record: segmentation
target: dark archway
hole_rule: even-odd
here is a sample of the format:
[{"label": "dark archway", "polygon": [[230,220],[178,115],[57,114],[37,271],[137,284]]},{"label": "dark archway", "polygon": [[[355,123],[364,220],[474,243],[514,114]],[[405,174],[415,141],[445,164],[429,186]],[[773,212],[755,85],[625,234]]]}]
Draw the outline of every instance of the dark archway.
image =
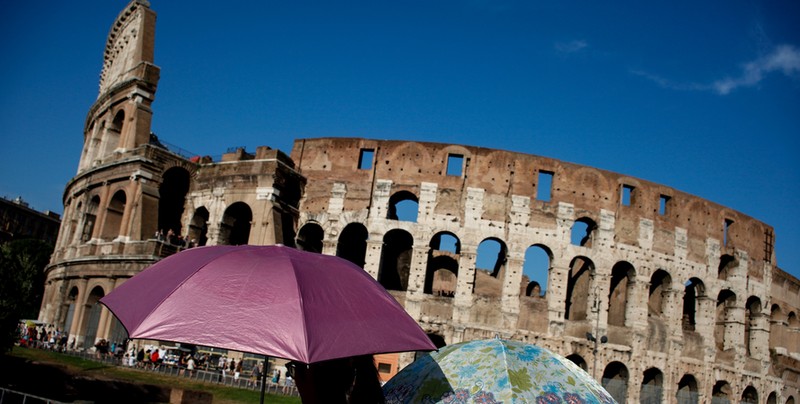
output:
[{"label": "dark archway", "polygon": [[594,274],[594,265],[592,261],[585,257],[580,256],[573,259],[570,264],[567,287],[565,307],[565,319],[575,321],[585,320],[587,316],[588,302],[591,291],[591,280]]},{"label": "dark archway", "polygon": [[318,253],[322,253],[324,233],[322,228],[318,223],[310,222],[304,225],[298,232],[296,240],[296,245],[299,250]]},{"label": "dark archway", "polygon": [[83,349],[89,349],[94,346],[96,338],[103,306],[98,301],[105,296],[103,288],[99,286],[95,286],[92,290],[87,299],[84,310],[83,333],[85,335],[83,343]]},{"label": "dark archway", "polygon": [[190,175],[188,171],[179,167],[173,167],[166,171],[162,177],[162,182],[159,188],[158,223],[158,230],[166,234],[171,230],[176,236],[181,234],[183,230],[181,221],[184,210],[185,198],[190,186]]},{"label": "dark archway", "polygon": [[626,402],[629,373],[627,368],[623,363],[614,361],[608,364],[603,372],[602,381],[602,385],[617,402],[622,404]]},{"label": "dark archway", "polygon": [[663,399],[663,374],[658,368],[651,368],[644,371],[640,393],[640,403],[645,404],[661,404]]},{"label": "dark archway", "polygon": [[244,245],[248,244],[250,234],[252,218],[252,209],[244,202],[237,202],[230,205],[225,211],[220,227],[220,245]]},{"label": "dark archway", "polygon": [[188,237],[190,244],[194,244],[196,246],[205,246],[207,243],[208,222],[210,216],[208,210],[204,207],[200,207],[195,210],[189,226],[189,232]]},{"label": "dark archway", "polygon": [[341,233],[337,245],[336,256],[343,258],[357,265],[362,268],[364,268],[367,246],[368,232],[365,226],[360,223],[349,223]]},{"label": "dark archway", "polygon": [[408,281],[410,272],[413,249],[413,238],[406,230],[394,229],[385,234],[383,240],[383,247],[381,253],[381,260],[378,277],[379,282],[388,290],[397,290],[404,291],[408,289]]},{"label": "dark archway", "polygon": [[678,389],[676,394],[676,398],[679,404],[695,404],[699,403],[699,391],[697,381],[693,375],[685,374],[678,383]]},{"label": "dark archway", "polygon": [[614,265],[610,281],[608,312],[608,325],[625,326],[627,314],[627,303],[630,301],[629,296],[635,277],[635,271],[633,266],[629,262],[621,261]]},{"label": "dark archway", "polygon": [[106,211],[105,222],[102,228],[102,238],[105,240],[112,240],[120,236],[121,228],[127,200],[127,196],[123,190],[119,190],[114,194],[107,207]]}]

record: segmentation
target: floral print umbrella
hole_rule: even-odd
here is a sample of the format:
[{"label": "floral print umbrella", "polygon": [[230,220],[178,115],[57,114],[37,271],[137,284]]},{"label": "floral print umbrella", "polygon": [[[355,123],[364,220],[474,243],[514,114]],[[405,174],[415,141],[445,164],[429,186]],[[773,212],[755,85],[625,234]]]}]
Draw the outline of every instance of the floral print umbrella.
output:
[{"label": "floral print umbrella", "polygon": [[612,397],[588,374],[570,361],[546,349],[529,344],[497,338],[460,343],[443,347],[438,351],[421,357],[405,368],[386,383],[384,389],[387,404],[412,403],[529,403],[544,404],[615,403]]}]

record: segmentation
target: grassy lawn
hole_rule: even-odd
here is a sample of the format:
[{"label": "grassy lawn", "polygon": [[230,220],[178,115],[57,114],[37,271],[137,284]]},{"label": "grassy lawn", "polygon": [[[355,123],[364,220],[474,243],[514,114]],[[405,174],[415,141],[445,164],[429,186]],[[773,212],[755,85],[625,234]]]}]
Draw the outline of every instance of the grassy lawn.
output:
[{"label": "grassy lawn", "polygon": [[[260,403],[260,392],[251,390],[223,386],[211,383],[204,383],[188,379],[151,372],[115,366],[45,350],[14,347],[10,355],[37,362],[53,364],[66,367],[70,373],[80,376],[102,379],[112,379],[127,382],[148,384],[213,393],[213,402],[221,404],[240,403]],[[296,397],[288,397],[277,395],[268,395],[264,397],[266,403],[300,403],[300,399]]]}]

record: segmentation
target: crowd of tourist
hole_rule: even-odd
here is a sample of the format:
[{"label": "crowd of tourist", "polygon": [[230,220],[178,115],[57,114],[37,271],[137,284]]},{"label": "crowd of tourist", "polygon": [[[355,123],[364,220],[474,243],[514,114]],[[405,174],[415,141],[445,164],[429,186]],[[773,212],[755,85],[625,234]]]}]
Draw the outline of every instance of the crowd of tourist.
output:
[{"label": "crowd of tourist", "polygon": [[70,340],[67,332],[59,329],[52,325],[37,323],[30,320],[21,320],[18,324],[17,331],[18,343],[22,346],[59,351],[60,352],[74,348],[74,340]]}]

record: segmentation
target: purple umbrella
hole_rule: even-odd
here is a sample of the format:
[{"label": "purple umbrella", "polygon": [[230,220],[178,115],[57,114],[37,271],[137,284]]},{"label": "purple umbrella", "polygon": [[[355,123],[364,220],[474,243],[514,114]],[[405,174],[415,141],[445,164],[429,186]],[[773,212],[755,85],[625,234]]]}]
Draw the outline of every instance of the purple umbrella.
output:
[{"label": "purple umbrella", "polygon": [[101,299],[127,329],[131,338],[136,338],[183,342],[278,357],[309,363],[357,355],[436,349],[422,329],[381,285],[362,269],[346,260],[333,256],[305,252],[282,246],[247,246],[214,246],[189,249],[164,259],[133,277]]}]

